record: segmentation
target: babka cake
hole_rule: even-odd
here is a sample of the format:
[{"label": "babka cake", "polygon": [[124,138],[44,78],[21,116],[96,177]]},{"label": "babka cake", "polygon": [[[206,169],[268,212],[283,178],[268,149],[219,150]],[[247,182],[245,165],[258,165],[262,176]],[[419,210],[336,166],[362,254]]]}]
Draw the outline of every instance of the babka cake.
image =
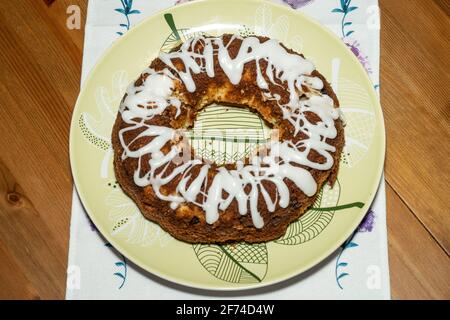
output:
[{"label": "babka cake", "polygon": [[[168,53],[161,53],[127,90],[122,100],[112,134],[116,178],[125,193],[132,198],[146,218],[158,224],[177,239],[191,243],[220,243],[242,241],[253,243],[276,239],[284,234],[289,224],[300,217],[313,203],[323,184],[335,182],[344,141],[343,124],[339,115],[339,102],[329,83],[315,68],[314,64],[276,40],[258,36],[243,37],[225,33],[221,37],[200,36],[187,40]],[[217,164],[198,157],[179,129],[191,129],[199,112],[212,103],[246,107],[260,115],[278,134],[278,139],[273,139],[246,158],[233,163]]]}]

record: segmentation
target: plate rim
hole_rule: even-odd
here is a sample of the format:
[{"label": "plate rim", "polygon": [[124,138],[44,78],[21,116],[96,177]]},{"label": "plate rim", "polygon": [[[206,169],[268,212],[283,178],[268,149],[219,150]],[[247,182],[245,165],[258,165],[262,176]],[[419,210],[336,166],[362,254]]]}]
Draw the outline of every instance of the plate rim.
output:
[{"label": "plate rim", "polygon": [[[98,222],[88,205],[80,184],[77,178],[79,174],[74,157],[75,133],[77,121],[75,115],[80,107],[81,101],[86,92],[86,88],[91,81],[102,62],[115,48],[118,44],[126,40],[130,35],[143,27],[147,21],[167,13],[172,13],[173,10],[182,10],[191,6],[200,6],[206,3],[211,4],[222,2],[228,3],[240,1],[238,0],[197,0],[172,6],[158,11],[143,19],[119,38],[113,41],[102,54],[91,69],[82,84],[73,110],[70,124],[69,145],[69,157],[72,176],[77,195],[83,208],[102,236],[119,252],[135,265],[154,276],[158,277],[157,281],[161,284],[161,280],[170,282],[177,285],[206,291],[233,292],[254,290],[286,282],[291,279],[304,273],[322,262],[336,250],[352,233],[358,226],[364,218],[364,214],[352,224],[347,227],[333,246],[331,246],[318,255],[309,263],[300,268],[293,268],[293,271],[284,274],[269,281],[247,284],[240,284],[236,287],[228,286],[201,284],[178,277],[165,274],[149,266],[136,255],[131,254]],[[297,18],[303,19],[312,24],[335,39],[339,46],[344,48],[364,75],[362,80],[367,83],[371,89],[368,93],[375,107],[375,114],[379,121],[381,137],[379,142],[381,151],[377,157],[376,179],[371,187],[369,196],[363,207],[359,210],[366,213],[372,204],[377,193],[383,174],[386,150],[386,135],[384,117],[379,96],[375,90],[372,81],[366,71],[357,58],[347,47],[343,41],[325,26],[315,19],[308,16],[299,10],[295,10],[285,5],[267,0],[245,0],[255,6],[263,4],[280,9]]]}]

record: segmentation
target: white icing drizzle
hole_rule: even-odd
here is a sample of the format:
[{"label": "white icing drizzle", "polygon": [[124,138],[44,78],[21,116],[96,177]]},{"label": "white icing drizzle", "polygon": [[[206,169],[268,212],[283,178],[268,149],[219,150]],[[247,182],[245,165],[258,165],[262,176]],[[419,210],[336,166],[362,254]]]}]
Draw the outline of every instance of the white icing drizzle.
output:
[{"label": "white icing drizzle", "polygon": [[[339,117],[338,110],[334,108],[333,100],[326,95],[310,92],[301,98],[302,85],[317,90],[323,89],[323,82],[318,78],[310,75],[316,69],[311,62],[298,55],[289,53],[275,39],[261,43],[257,37],[240,38],[242,42],[237,56],[232,59],[227,48],[238,37],[233,35],[226,46],[221,37],[213,38],[197,37],[187,41],[175,52],[161,54],[159,58],[169,67],[160,72],[148,68],[142,73],[148,75],[143,84],[137,87],[132,84],[127,88],[127,95],[120,107],[122,118],[129,126],[120,130],[119,137],[124,151],[122,159],[129,157],[138,159],[138,166],[134,174],[134,182],[141,187],[151,185],[158,199],[171,202],[171,208],[175,210],[184,201],[200,206],[206,214],[207,223],[212,224],[218,220],[220,211],[226,210],[235,199],[240,214],[245,215],[249,209],[254,225],[261,229],[265,224],[258,210],[258,200],[261,195],[269,212],[274,212],[277,204],[284,209],[289,205],[290,195],[289,189],[284,179],[289,179],[308,196],[313,196],[317,190],[317,184],[310,172],[298,165],[320,170],[329,170],[333,165],[332,153],[336,149],[326,142],[327,138],[333,139],[338,134],[333,121]],[[219,166],[207,191],[208,175],[211,166],[195,158],[184,162],[173,169],[170,173],[166,173],[168,167],[180,155],[180,149],[175,143],[165,155],[161,150],[164,145],[176,138],[176,130],[168,127],[147,124],[144,122],[162,113],[170,105],[177,108],[176,117],[180,114],[181,101],[172,95],[175,79],[181,80],[189,92],[197,90],[192,74],[206,73],[209,77],[214,78],[214,56],[217,56],[220,66],[232,84],[239,85],[246,62],[256,61],[257,76],[256,82],[266,98],[277,102],[283,113],[283,117],[291,123],[295,130],[295,135],[302,131],[308,137],[295,144],[291,141],[273,141],[268,144],[266,157],[254,156],[247,165],[238,160],[236,169],[230,170]],[[289,103],[280,104],[280,95],[270,93],[269,85],[263,75],[260,65],[262,59],[268,63],[265,74],[273,85],[287,84],[289,95]],[[181,178],[173,194],[163,195],[159,189],[181,174]],[[136,140],[147,136],[153,138],[149,143],[135,150],[129,148]],[[312,162],[307,158],[312,149],[324,157],[325,161],[321,163]],[[138,129],[142,130],[135,139],[127,144],[124,140],[124,133]],[[276,188],[275,200],[271,197],[263,184],[264,181],[274,184]],[[149,172],[142,173],[142,159],[143,155],[149,155]],[[185,72],[177,70],[172,61],[176,58],[182,59],[185,67]],[[305,117],[305,112],[311,112],[317,115],[321,120],[313,124]],[[191,170],[197,166],[201,166],[196,177],[191,176]],[[200,41],[203,46],[202,52],[193,50]],[[224,190],[228,196],[223,197]],[[244,192],[249,187],[250,192]],[[197,202],[200,197],[203,201]]]}]

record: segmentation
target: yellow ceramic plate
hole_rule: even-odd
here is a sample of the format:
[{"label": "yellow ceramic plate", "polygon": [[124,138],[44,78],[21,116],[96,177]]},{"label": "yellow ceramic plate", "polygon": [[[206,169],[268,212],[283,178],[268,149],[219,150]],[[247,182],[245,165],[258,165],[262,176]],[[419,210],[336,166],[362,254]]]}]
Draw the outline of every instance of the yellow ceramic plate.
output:
[{"label": "yellow ceramic plate", "polygon": [[[117,40],[92,71],[79,96],[72,119],[70,141],[71,166],[76,187],[87,212],[104,237],[127,258],[143,268],[163,278],[192,287],[225,290],[252,288],[275,283],[298,274],[317,264],[339,247],[359,224],[373,199],[382,171],[385,148],[385,139],[382,112],[369,78],[360,63],[341,41],[326,29],[303,15],[284,6],[259,1],[218,0],[214,1],[197,1],[168,9],[147,19]],[[175,240],[158,226],[144,219],[132,201],[124,195],[115,181],[112,165],[110,134],[125,87],[140,74],[159,53],[177,44],[177,33],[182,40],[199,33],[213,34],[233,33],[265,35],[279,40],[287,46],[305,54],[336,87],[347,124],[345,131],[347,143],[337,183],[333,189],[325,187],[313,209],[291,225],[285,236],[276,241],[255,245],[241,244],[221,246],[215,245],[192,245]],[[197,151],[217,161],[235,159],[247,153],[266,136],[266,130],[254,114],[230,110],[231,116],[219,123],[221,128],[231,126],[226,135],[232,139],[221,142],[233,144],[227,151],[220,151],[220,145],[204,142],[215,138],[192,131],[192,140]],[[205,124],[212,118],[216,118],[222,106],[212,106],[197,119]],[[237,137],[240,127],[250,125],[259,130],[260,134],[253,137]]]}]

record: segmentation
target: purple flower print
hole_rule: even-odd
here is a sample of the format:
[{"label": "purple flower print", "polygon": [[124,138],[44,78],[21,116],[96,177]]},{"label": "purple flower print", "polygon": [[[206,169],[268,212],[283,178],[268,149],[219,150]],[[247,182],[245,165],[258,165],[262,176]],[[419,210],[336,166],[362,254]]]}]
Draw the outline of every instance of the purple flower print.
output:
[{"label": "purple flower print", "polygon": [[302,7],[308,4],[314,0],[283,0],[283,2],[284,2],[290,6],[294,9],[297,9]]},{"label": "purple flower print", "polygon": [[364,218],[358,227],[358,231],[361,232],[372,232],[373,228],[374,228],[375,216],[374,211],[371,209],[369,209],[369,210]]},{"label": "purple flower print", "polygon": [[353,53],[358,59],[363,66],[369,74],[373,72],[372,71],[368,57],[369,56],[364,55],[360,49],[360,45],[358,41],[355,40],[351,42],[349,38],[343,38],[344,42],[347,46]]},{"label": "purple flower print", "polygon": [[[290,6],[294,9],[297,9],[302,7],[308,4],[314,0],[282,0],[282,1]],[[191,0],[176,0],[175,3],[175,5],[177,5],[188,2],[193,1]]]},{"label": "purple flower print", "polygon": [[175,5],[178,5],[184,3],[192,1],[190,0],[176,0],[175,3]]}]

